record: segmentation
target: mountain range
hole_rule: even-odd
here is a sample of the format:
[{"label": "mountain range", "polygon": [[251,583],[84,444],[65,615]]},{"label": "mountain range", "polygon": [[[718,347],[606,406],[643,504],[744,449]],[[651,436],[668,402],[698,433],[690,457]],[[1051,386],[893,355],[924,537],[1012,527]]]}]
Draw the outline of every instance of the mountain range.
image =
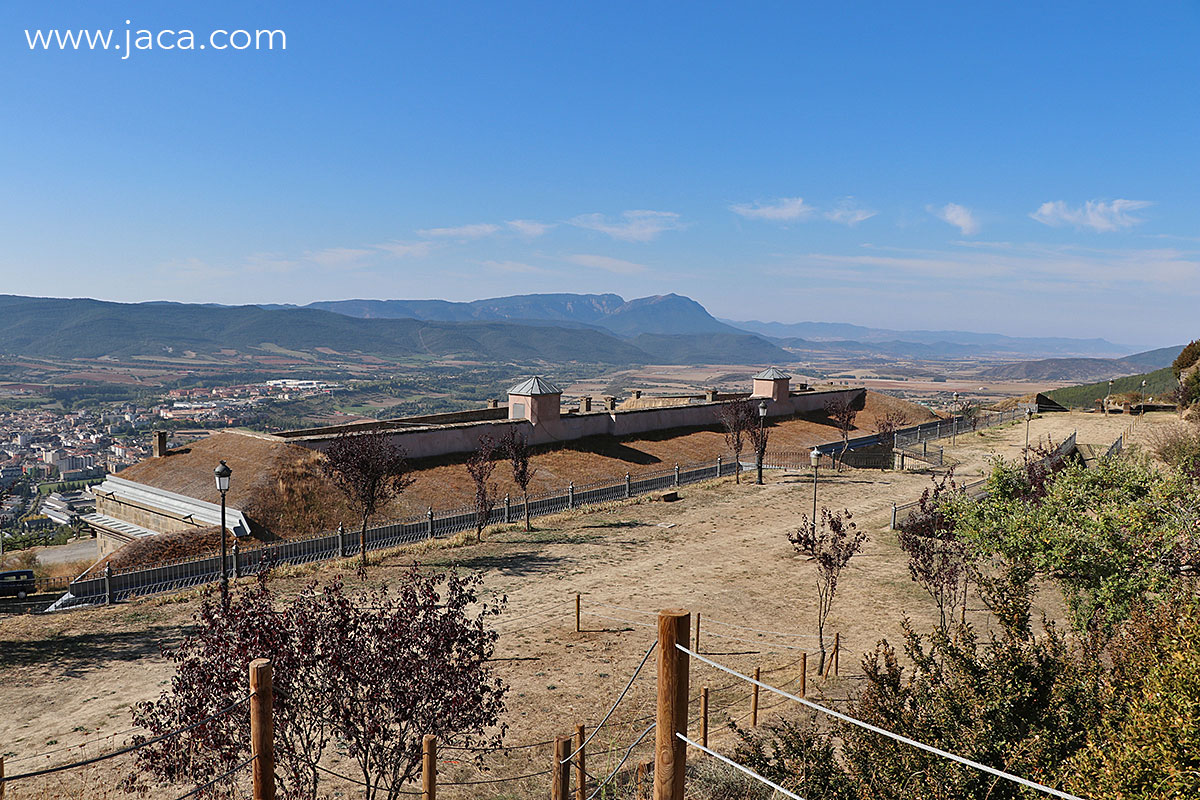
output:
[{"label": "mountain range", "polygon": [[[392,357],[433,357],[528,363],[573,361],[612,364],[683,364],[706,363],[793,364],[819,354],[891,359],[1028,358],[1071,355],[1092,358],[1129,352],[1103,339],[1014,337],[958,331],[897,331],[846,324],[735,322],[717,319],[692,298],[671,294],[626,300],[615,294],[532,294],[463,302],[435,300],[347,300],[316,302],[303,307],[283,305],[231,306],[161,302],[126,304],[84,299],[32,298],[0,294],[0,353],[49,357],[82,357],[154,355],[175,351],[264,350],[266,346],[311,352],[319,348]],[[1157,365],[1156,351],[1125,358],[1129,363],[1089,364],[1069,377],[1138,372]]]}]

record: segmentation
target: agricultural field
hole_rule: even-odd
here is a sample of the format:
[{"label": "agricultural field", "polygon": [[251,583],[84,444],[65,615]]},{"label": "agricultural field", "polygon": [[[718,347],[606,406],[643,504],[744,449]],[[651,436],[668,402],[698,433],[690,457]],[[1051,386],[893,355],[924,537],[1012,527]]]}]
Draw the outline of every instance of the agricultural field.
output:
[{"label": "agricultural field", "polygon": [[[764,487],[725,479],[682,489],[677,503],[657,502],[650,497],[538,520],[532,533],[517,526],[491,529],[477,545],[473,535],[374,555],[364,579],[350,562],[281,570],[275,581],[284,596],[341,574],[351,588],[397,579],[415,560],[427,567],[479,572],[486,590],[508,597],[493,666],[509,685],[506,745],[536,744],[599,722],[653,642],[654,613],[661,608],[684,608],[701,617],[699,651],[745,673],[758,668],[773,685],[796,689],[801,653],[808,653],[808,694],[837,705],[862,684],[861,656],[881,640],[900,643],[905,619],[919,630],[930,630],[937,621],[937,608],[909,577],[907,562],[888,526],[892,504],[914,500],[931,482],[927,472],[850,470],[817,476],[818,504],[849,511],[870,540],[842,577],[826,630],[842,642],[838,677],[817,677],[814,565],[795,553],[787,538],[813,506],[812,473],[771,471]],[[199,604],[198,590],[115,606],[42,616],[14,616],[0,620],[0,707],[11,710],[0,718],[0,738],[10,773],[99,752],[129,738],[131,705],[158,697],[172,674],[160,651],[181,641]],[[654,669],[646,668],[591,746],[588,771],[606,776],[653,714]],[[746,724],[750,710],[749,688],[698,664],[692,664],[691,696],[710,686],[710,744],[728,752],[736,741],[725,722]],[[114,785],[133,763],[126,757],[7,790],[6,798],[117,797]],[[1019,459],[1026,436],[1023,422],[944,442],[961,478],[981,476],[995,455]],[[1077,431],[1079,441],[1104,448],[1130,428],[1129,418],[1070,413],[1039,417],[1030,424],[1031,440],[1058,442]],[[449,757],[440,769],[445,783],[525,775],[550,767],[549,744],[488,755],[486,773]],[[447,797],[521,797],[545,794],[550,778],[538,775],[514,783],[443,787]],[[1034,614],[1064,620],[1063,597],[1046,582],[1036,597]],[[1150,415],[1134,424],[1134,443],[1174,420],[1173,415]],[[793,712],[783,701],[763,696],[760,723]],[[967,620],[987,632],[992,618],[975,597],[968,603]],[[359,795],[354,785],[328,776],[322,790],[332,797]],[[355,776],[352,762],[330,750],[327,768]],[[651,736],[631,754],[629,765],[650,758]],[[575,595],[580,596],[582,630],[575,631]]]}]

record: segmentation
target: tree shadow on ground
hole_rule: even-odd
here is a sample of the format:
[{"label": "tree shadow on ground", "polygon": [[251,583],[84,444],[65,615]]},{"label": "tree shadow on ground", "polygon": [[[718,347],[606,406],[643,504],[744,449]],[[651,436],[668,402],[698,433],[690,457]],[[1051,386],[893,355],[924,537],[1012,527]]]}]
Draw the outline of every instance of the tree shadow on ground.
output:
[{"label": "tree shadow on ground", "polygon": [[504,555],[480,555],[464,560],[454,562],[456,567],[475,570],[495,571],[505,575],[520,577],[547,573],[559,568],[566,559],[555,556],[550,556],[534,551],[523,551]]},{"label": "tree shadow on ground", "polygon": [[0,640],[0,670],[19,667],[37,666],[45,669],[48,674],[69,677],[79,677],[85,672],[112,662],[130,662],[159,655],[164,646],[176,643],[186,633],[177,627],[157,626],[145,630],[109,633],[96,632],[57,636],[31,641]]}]

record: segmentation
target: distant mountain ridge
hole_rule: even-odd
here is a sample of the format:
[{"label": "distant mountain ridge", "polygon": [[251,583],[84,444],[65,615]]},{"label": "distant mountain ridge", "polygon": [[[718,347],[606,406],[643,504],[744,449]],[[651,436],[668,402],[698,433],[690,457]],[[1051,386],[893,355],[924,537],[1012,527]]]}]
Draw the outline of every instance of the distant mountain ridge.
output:
[{"label": "distant mountain ridge", "polygon": [[1170,365],[1183,349],[1182,345],[1134,354],[1118,359],[1074,358],[1058,358],[997,364],[986,368],[978,373],[978,377],[993,380],[1071,380],[1083,382],[1102,381],[1139,374],[1164,368]]},{"label": "distant mountain ridge", "polygon": [[667,335],[724,333],[743,335],[746,331],[716,320],[700,303],[675,293],[627,300],[615,294],[561,294],[520,295],[463,302],[436,300],[375,300],[361,299],[315,302],[303,307],[325,310],[360,318],[407,318],[430,321],[561,321],[603,328],[623,336],[634,337],[646,333]]},{"label": "distant mountain ridge", "polygon": [[[736,363],[788,362],[789,354],[759,337],[739,331],[707,334],[718,339],[702,346],[689,335],[647,333],[627,339],[605,330],[569,321],[428,321],[409,318],[364,319],[315,308],[272,308],[155,302],[127,304],[85,299],[35,298],[0,294],[0,353],[55,358],[81,358],[153,356],[190,351],[209,354],[226,349],[260,353],[270,346],[313,354],[320,348],[392,357],[446,357],[505,362],[591,362],[618,365],[661,363],[715,363],[720,358]],[[633,319],[650,304],[634,305],[625,319]]]},{"label": "distant mountain ridge", "polygon": [[1014,337],[998,334],[945,330],[904,330],[880,329],[844,323],[805,322],[791,323],[721,320],[733,326],[780,340],[797,342],[804,341],[814,346],[822,342],[853,342],[868,350],[872,345],[891,344],[894,352],[914,352],[913,345],[925,345],[927,355],[940,353],[951,357],[962,352],[958,348],[969,347],[972,354],[1062,355],[1097,357],[1119,357],[1131,349],[1102,339],[1077,339],[1057,337]]}]

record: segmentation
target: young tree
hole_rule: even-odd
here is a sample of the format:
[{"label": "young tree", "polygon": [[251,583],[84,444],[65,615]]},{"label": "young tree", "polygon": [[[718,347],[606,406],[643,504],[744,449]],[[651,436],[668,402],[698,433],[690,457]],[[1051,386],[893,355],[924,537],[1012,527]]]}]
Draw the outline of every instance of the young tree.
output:
[{"label": "young tree", "polygon": [[[760,418],[756,424],[753,420],[746,430],[751,448],[755,454],[758,467],[758,482],[762,483],[762,466],[767,448],[770,434],[770,429],[763,424],[764,420]],[[757,417],[757,410],[753,410],[753,414]]]},{"label": "young tree", "polygon": [[507,456],[510,462],[513,481],[521,489],[523,497],[524,519],[526,531],[531,530],[529,505],[529,486],[538,469],[531,464],[532,451],[525,435],[511,429],[501,441],[501,449]]},{"label": "young tree", "polygon": [[853,429],[858,410],[851,399],[844,396],[840,396],[826,402],[824,409],[830,420],[834,422],[842,437],[843,446],[838,459],[838,469],[840,470],[843,458],[848,449],[849,432]]},{"label": "young tree", "polygon": [[824,630],[836,591],[841,572],[855,555],[860,552],[868,537],[865,532],[858,530],[850,511],[834,512],[823,506],[820,521],[811,520],[805,515],[798,531],[789,534],[788,538],[796,551],[816,562],[816,581],[818,596],[818,636],[820,652],[819,673],[824,670],[826,655]]},{"label": "young tree", "polygon": [[314,582],[288,603],[273,591],[265,574],[224,608],[209,595],[196,615],[197,625],[178,648],[164,648],[164,657],[176,665],[175,675],[157,700],[136,705],[132,720],[147,731],[136,743],[216,715],[212,722],[138,750],[137,769],[126,781],[126,788],[137,789],[147,775],[171,782],[199,783],[223,774],[249,757],[249,716],[244,703],[226,714],[219,713],[247,695],[247,664],[256,657],[269,656],[273,663],[276,780],[282,798],[316,798],[322,773],[316,767],[331,740],[339,742],[360,767],[368,800],[399,797],[401,785],[413,779],[419,769],[422,735],[431,733],[465,746],[499,746],[504,727],[497,727],[506,688],[495,676],[489,663],[497,636],[487,623],[503,609],[504,598],[480,598],[480,578],[462,578],[446,573],[421,574],[415,567],[401,578],[398,588],[348,594],[340,578],[320,587]]},{"label": "young tree", "polygon": [[741,462],[740,457],[744,447],[746,434],[757,426],[757,413],[752,403],[747,399],[728,402],[718,406],[716,413],[718,419],[724,428],[725,442],[730,451],[734,454],[735,462],[735,483],[740,483]]},{"label": "young tree", "polygon": [[361,563],[365,566],[367,562],[366,531],[370,517],[414,481],[408,474],[404,450],[390,441],[385,431],[358,434],[344,433],[338,436],[325,453],[326,458],[322,465],[323,472],[342,491],[361,519],[360,538]]},{"label": "young tree", "polygon": [[475,487],[474,506],[476,521],[477,542],[481,541],[482,531],[488,524],[495,504],[494,488],[489,482],[495,468],[497,459],[501,454],[496,438],[484,433],[479,439],[476,449],[466,463],[466,468],[471,477]]},{"label": "young tree", "polygon": [[900,546],[908,556],[908,564],[911,578],[931,595],[939,610],[939,630],[946,632],[953,619],[955,608],[961,603],[965,613],[969,574],[969,547],[955,534],[955,518],[947,514],[943,504],[957,490],[950,471],[940,481],[935,477],[919,498],[917,507],[905,522],[901,523],[897,535]]}]

